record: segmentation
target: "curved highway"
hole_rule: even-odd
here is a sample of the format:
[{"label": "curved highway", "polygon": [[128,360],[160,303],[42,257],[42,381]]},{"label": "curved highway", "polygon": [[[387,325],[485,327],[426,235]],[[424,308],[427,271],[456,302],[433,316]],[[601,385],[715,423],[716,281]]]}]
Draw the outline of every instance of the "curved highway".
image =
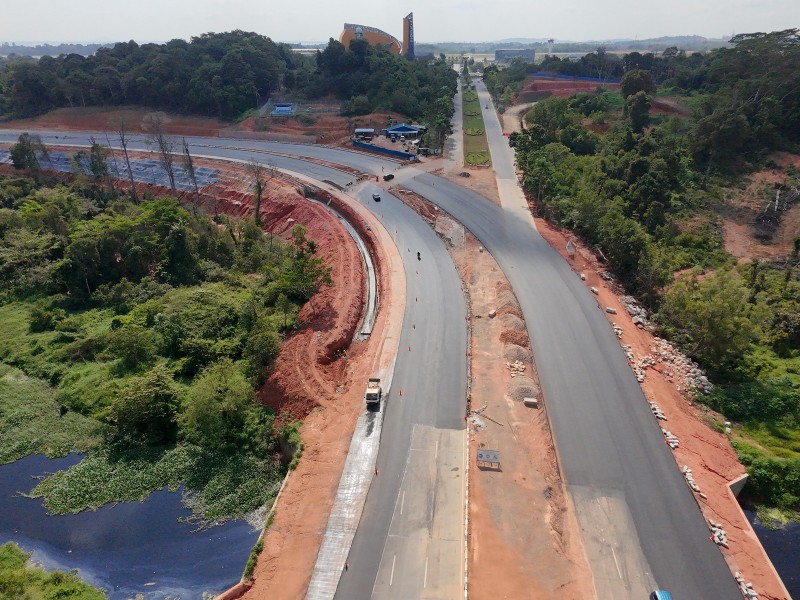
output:
[{"label": "curved highway", "polygon": [[[398,171],[398,180],[440,206],[467,227],[495,257],[514,289],[526,318],[557,447],[559,462],[576,510],[599,597],[639,597],[639,591],[656,586],[671,590],[677,599],[734,598],[741,597],[721,553],[711,541],[703,517],[663,439],[610,326],[583,283],[528,222],[508,212],[474,192],[412,168]],[[459,288],[440,288],[446,282],[438,275],[427,280],[421,299],[429,309],[407,316],[403,331],[417,321],[407,365],[399,357],[378,462],[380,474],[368,500],[362,521],[376,524],[369,535],[358,533],[352,550],[366,559],[340,582],[339,598],[369,597],[372,577],[376,596],[384,591],[383,577],[387,569],[385,551],[377,551],[393,534],[396,495],[409,454],[401,449],[413,447],[414,425],[433,418],[438,428],[463,427],[463,392],[411,394],[406,402],[406,390],[438,389],[446,378],[451,391],[464,375],[450,375],[454,365],[435,374],[428,366],[432,357],[462,356],[459,327],[437,324],[439,317],[448,318],[463,302]],[[268,144],[286,154],[313,153],[319,158],[376,174],[391,161],[329,148]],[[388,196],[378,211],[390,231],[397,228],[399,249],[424,242],[411,237],[410,216]],[[318,165],[283,163],[275,156],[274,166],[305,172],[322,180],[348,182],[342,172]],[[219,148],[221,139],[193,139],[190,143],[203,146],[202,154],[222,158],[253,158],[246,150]],[[450,417],[447,407],[452,393],[461,412]],[[238,148],[260,142],[225,140],[225,146]],[[409,275],[409,300],[414,299],[413,278]],[[441,261],[432,246],[424,251],[423,262],[429,251]],[[418,318],[423,319],[425,336],[420,335]],[[425,352],[412,351],[422,343]],[[420,570],[418,559],[410,569]],[[402,387],[403,400],[395,396]]]},{"label": "curved highway", "polygon": [[[369,183],[358,191],[358,199],[376,214],[395,239],[406,269],[407,300],[399,353],[394,370],[392,390],[384,406],[384,425],[377,465],[378,473],[372,484],[348,560],[350,569],[340,578],[336,598],[391,598],[400,599],[430,597],[454,598],[463,592],[464,520],[464,462],[466,391],[466,306],[458,276],[448,251],[429,225],[405,204]],[[381,194],[381,203],[371,200],[372,192]]]}]

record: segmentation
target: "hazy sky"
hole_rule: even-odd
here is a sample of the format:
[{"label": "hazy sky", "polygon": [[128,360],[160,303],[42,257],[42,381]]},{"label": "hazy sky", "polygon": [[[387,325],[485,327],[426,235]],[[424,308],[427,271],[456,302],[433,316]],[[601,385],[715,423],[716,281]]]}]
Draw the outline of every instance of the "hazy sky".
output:
[{"label": "hazy sky", "polygon": [[283,42],[324,41],[331,37],[338,38],[344,22],[375,26],[401,39],[403,17],[413,10],[415,18],[415,39],[419,42],[456,41],[490,41],[509,38],[553,38],[567,40],[594,40],[620,38],[645,38],[669,35],[700,35],[708,37],[727,37],[734,33],[775,30],[800,27],[800,0],[587,0],[426,0],[420,3],[409,0],[324,0],[0,0],[0,42],[58,42],[161,41],[235,29],[254,31]]}]

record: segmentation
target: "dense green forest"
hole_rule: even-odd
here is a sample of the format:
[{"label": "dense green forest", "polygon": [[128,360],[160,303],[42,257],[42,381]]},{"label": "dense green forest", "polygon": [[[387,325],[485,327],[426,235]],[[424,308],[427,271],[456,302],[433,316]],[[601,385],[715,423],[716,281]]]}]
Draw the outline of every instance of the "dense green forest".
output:
[{"label": "dense green forest", "polygon": [[299,441],[295,426],[275,428],[271,412],[255,400],[255,390],[262,384],[280,348],[282,335],[295,324],[298,307],[330,280],[330,269],[315,255],[316,246],[297,225],[288,244],[264,234],[254,220],[211,219],[186,210],[173,198],[145,199],[137,204],[105,186],[103,179],[56,186],[27,178],[0,179],[0,426],[0,464],[37,451],[54,457],[75,450],[88,452],[82,463],[46,478],[34,490],[54,513],[77,511],[109,502],[142,498],[165,485],[186,484],[186,501],[200,518],[217,519],[241,515],[264,505],[276,492]]},{"label": "dense green forest", "polygon": [[456,74],[442,61],[411,61],[370,45],[364,40],[354,40],[348,49],[332,38],[324,50],[311,57],[293,52],[289,46],[254,33],[235,31],[221,34],[208,33],[186,41],[178,39],[162,44],[119,43],[110,48],[99,48],[93,56],[85,57],[74,53],[39,58],[12,58],[0,64],[0,116],[19,118],[40,114],[59,107],[137,104],[179,112],[233,119],[274,96],[301,99],[329,97],[344,101],[346,114],[365,114],[376,109],[393,110],[414,119],[429,119],[432,109],[441,98],[451,99],[455,91]]},{"label": "dense green forest", "polygon": [[[700,399],[739,424],[733,443],[750,473],[750,491],[755,499],[791,512],[800,509],[800,234],[789,256],[775,261],[754,261],[740,266],[724,249],[721,227],[713,209],[739,184],[739,176],[763,165],[772,150],[796,150],[800,141],[800,37],[795,29],[783,32],[735,36],[732,47],[703,56],[626,57],[620,92],[605,91],[540,101],[527,114],[528,129],[511,137],[527,194],[535,198],[538,212],[553,222],[571,228],[599,252],[620,281],[652,310],[659,330],[708,370],[717,385],[713,393]],[[662,92],[690,97],[695,108],[692,118],[649,115],[658,80]],[[790,168],[785,172],[784,209],[799,201],[800,173]],[[777,206],[759,216],[761,238],[768,241],[782,215]],[[495,92],[504,84],[495,78]]]}]

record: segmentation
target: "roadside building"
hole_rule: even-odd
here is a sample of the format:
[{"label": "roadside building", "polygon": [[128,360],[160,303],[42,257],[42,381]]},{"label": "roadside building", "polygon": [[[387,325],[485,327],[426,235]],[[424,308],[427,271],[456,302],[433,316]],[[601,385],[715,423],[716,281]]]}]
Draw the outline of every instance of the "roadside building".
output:
[{"label": "roadside building", "polygon": [[375,135],[375,128],[356,128],[354,131],[354,139],[359,140],[372,140]]},{"label": "roadside building", "polygon": [[417,139],[425,132],[425,127],[407,124],[405,123],[401,123],[392,126],[386,129],[386,134],[388,138]]}]

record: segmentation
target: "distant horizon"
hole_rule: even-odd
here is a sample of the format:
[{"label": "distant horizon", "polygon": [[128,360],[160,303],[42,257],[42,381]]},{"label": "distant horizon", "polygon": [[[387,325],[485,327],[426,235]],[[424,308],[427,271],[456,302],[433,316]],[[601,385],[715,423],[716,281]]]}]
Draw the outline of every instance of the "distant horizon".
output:
[{"label": "distant horizon", "polygon": [[[82,45],[103,45],[129,42],[134,40],[138,45],[151,43],[163,44],[174,39],[182,39],[188,42],[192,38],[211,32],[204,32],[184,38],[175,37],[163,40],[142,40],[134,38],[100,41],[96,40],[28,41],[0,40],[0,44],[23,46],[52,45],[54,46],[71,44]],[[553,38],[555,43],[574,43],[581,44],[598,43],[641,42],[666,38],[679,38],[696,37],[711,41],[728,41],[735,33],[719,37],[711,37],[698,34],[676,34],[642,38],[626,37],[586,39]],[[504,38],[485,40],[427,41],[417,39],[416,44],[426,45],[449,44],[469,44],[518,43],[528,44],[539,43],[545,43],[546,38]],[[329,40],[309,41],[279,40],[268,35],[257,32],[252,32],[270,38],[275,43],[309,45],[326,45]],[[225,33],[225,31],[220,31],[212,33]],[[335,40],[339,36],[331,36]],[[251,32],[245,29],[241,31]]]}]

